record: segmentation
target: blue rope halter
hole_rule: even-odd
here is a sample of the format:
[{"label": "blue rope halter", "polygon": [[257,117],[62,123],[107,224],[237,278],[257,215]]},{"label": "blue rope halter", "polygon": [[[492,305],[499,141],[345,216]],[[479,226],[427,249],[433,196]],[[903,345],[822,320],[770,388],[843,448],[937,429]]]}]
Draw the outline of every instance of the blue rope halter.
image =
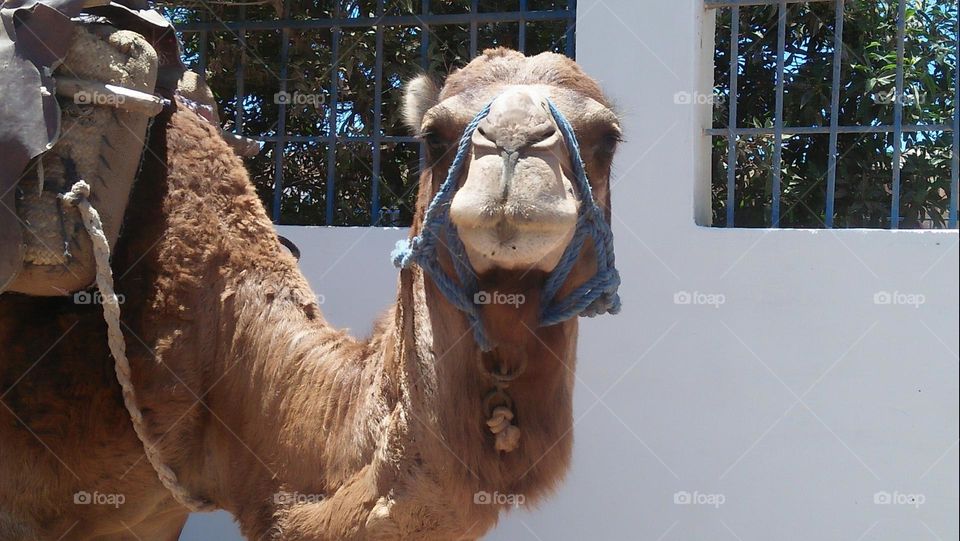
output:
[{"label": "blue rope halter", "polygon": [[[560,111],[548,100],[549,108],[561,131],[571,156],[576,184],[581,200],[575,233],[555,268],[547,277],[541,297],[540,326],[550,326],[579,315],[591,317],[605,313],[618,314],[621,304],[617,290],[621,280],[615,265],[612,233],[601,208],[595,202],[582,160],[579,145],[572,127]],[[489,103],[468,124],[459,142],[456,155],[445,180],[427,209],[421,234],[416,237],[399,241],[391,255],[394,265],[400,268],[408,268],[415,262],[430,276],[447,300],[466,315],[473,331],[475,339],[482,351],[490,351],[494,347],[485,331],[474,296],[479,289],[476,273],[469,262],[464,246],[449,217],[449,208],[465,163],[470,154],[471,138],[478,125],[491,112]],[[578,259],[586,237],[592,237],[597,257],[597,273],[561,300],[555,297]],[[443,271],[436,253],[438,242],[442,243],[451,255],[457,277],[457,282]]]}]

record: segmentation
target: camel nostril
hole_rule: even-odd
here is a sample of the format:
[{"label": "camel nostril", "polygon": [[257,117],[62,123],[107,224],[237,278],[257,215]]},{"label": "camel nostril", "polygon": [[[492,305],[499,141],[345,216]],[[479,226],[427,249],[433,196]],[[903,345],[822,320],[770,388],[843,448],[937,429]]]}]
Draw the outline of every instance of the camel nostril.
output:
[{"label": "camel nostril", "polygon": [[477,135],[494,144],[500,149],[510,152],[514,152],[549,139],[557,133],[557,126],[548,120],[528,128],[515,125],[505,127],[489,124],[482,124],[476,128]]},{"label": "camel nostril", "polygon": [[479,123],[476,130],[477,137],[492,143],[502,150],[515,152],[550,139],[557,133],[557,126],[548,110],[543,109],[543,101],[524,92],[516,91],[503,94],[491,103],[489,114]]},{"label": "camel nostril", "polygon": [[531,131],[528,137],[528,144],[534,144],[545,140],[553,136],[557,131],[557,127],[551,122],[546,122],[543,126],[539,126],[532,130]]}]

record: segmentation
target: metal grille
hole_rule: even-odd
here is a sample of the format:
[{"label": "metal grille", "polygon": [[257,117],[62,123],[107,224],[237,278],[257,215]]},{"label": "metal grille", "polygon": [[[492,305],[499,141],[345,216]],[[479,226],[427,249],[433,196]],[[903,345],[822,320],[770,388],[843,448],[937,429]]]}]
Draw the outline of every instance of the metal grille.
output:
[{"label": "metal grille", "polygon": [[[516,0],[512,2],[492,2],[488,0],[461,0],[440,2],[447,12],[466,7],[462,13],[434,13],[430,0],[412,0],[408,2],[420,13],[397,14],[381,0],[336,0],[331,7],[329,17],[306,17],[298,12],[298,3],[283,0],[281,17],[273,20],[247,20],[244,5],[239,6],[235,20],[213,20],[202,11],[210,6],[202,2],[187,7],[202,18],[176,25],[183,40],[198,44],[187,60],[199,73],[206,73],[210,53],[207,49],[208,35],[215,32],[228,32],[234,35],[241,52],[235,76],[234,132],[273,147],[272,194],[267,202],[275,222],[281,222],[281,207],[285,183],[284,173],[285,147],[294,143],[309,152],[324,152],[317,145],[325,145],[326,164],[324,224],[335,225],[338,183],[350,181],[338,178],[337,149],[345,145],[368,144],[371,149],[369,208],[369,224],[374,225],[400,225],[399,210],[381,207],[382,146],[392,144],[420,144],[420,167],[424,167],[424,149],[418,138],[399,133],[386,133],[382,122],[384,103],[384,32],[420,29],[420,67],[429,73],[432,28],[453,25],[466,30],[463,41],[469,40],[469,58],[477,55],[479,29],[486,25],[516,24],[519,34],[509,42],[522,52],[528,52],[528,26],[543,23],[562,24],[556,43],[563,43],[562,52],[573,58],[575,54],[574,32],[577,0]],[[279,92],[288,93],[291,32],[329,32],[331,65],[326,80],[317,80],[316,85],[326,95],[326,134],[320,135],[288,134],[287,103],[278,103],[275,128],[269,133],[242,133],[246,107],[245,78],[247,33],[259,31],[279,31],[281,42],[278,63]],[[343,34],[356,29],[375,32],[375,64],[369,78],[374,91],[372,122],[366,134],[344,133],[338,107],[338,73],[341,63],[349,60],[349,51],[341,52]],[[516,9],[493,10],[505,4]],[[341,220],[338,225],[363,225]],[[399,107],[398,103],[388,103],[387,107]],[[385,84],[398,85],[392,79]],[[183,7],[169,7],[174,11]]]},{"label": "metal grille", "polygon": [[[829,134],[829,144],[826,169],[825,204],[822,227],[833,228],[834,222],[837,180],[838,134],[892,134],[892,162],[891,166],[889,228],[896,229],[901,225],[901,176],[905,133],[953,132],[951,173],[946,223],[949,228],[957,228],[958,174],[960,170],[958,146],[960,129],[960,71],[953,62],[952,124],[904,124],[904,57],[906,10],[907,0],[895,0],[897,9],[896,64],[892,124],[840,125],[840,95],[842,86],[841,69],[844,52],[844,0],[834,0],[834,32],[832,76],[829,107],[829,124],[818,126],[784,126],[784,95],[786,30],[789,4],[828,2],[833,0],[705,0],[706,9],[730,9],[729,89],[726,126],[707,129],[706,134],[726,138],[726,177],[725,227],[734,227],[737,201],[736,182],[739,139],[746,136],[773,136],[768,227],[781,227],[781,179],[783,160],[784,135]],[[777,6],[777,26],[775,97],[772,127],[742,127],[738,125],[738,77],[743,54],[739,49],[741,8],[749,6]],[[953,46],[955,61],[958,46],[955,42]],[[954,29],[960,31],[959,20]]]}]

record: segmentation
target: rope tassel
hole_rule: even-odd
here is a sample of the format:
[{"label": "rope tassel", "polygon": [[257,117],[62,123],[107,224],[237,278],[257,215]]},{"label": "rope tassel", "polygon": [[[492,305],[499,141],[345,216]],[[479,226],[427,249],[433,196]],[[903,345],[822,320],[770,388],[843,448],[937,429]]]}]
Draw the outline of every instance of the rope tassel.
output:
[{"label": "rope tassel", "polygon": [[518,447],[521,434],[520,428],[510,422],[515,418],[513,412],[508,408],[504,406],[498,406],[492,413],[490,419],[485,422],[490,430],[495,436],[495,450],[503,452],[510,452],[514,450]]},{"label": "rope tassel", "polygon": [[[621,281],[615,263],[612,232],[602,210],[594,200],[574,129],[552,101],[547,100],[551,112],[565,140],[571,157],[575,182],[581,201],[575,233],[556,266],[544,284],[539,326],[551,326],[580,315],[590,317],[605,313],[618,314],[622,305],[617,291]],[[457,152],[446,177],[427,209],[421,234],[410,239],[399,241],[391,255],[395,266],[405,269],[416,263],[428,274],[449,302],[466,314],[478,345],[482,351],[490,351],[495,347],[487,335],[480,317],[479,308],[472,300],[478,290],[477,275],[467,257],[465,248],[449,216],[449,208],[459,179],[470,154],[471,138],[478,125],[489,113],[491,105],[487,104],[467,125],[458,144]],[[597,257],[597,273],[564,298],[556,299],[557,294],[578,260],[587,237],[592,239]],[[437,242],[443,243],[452,258],[457,276],[456,281],[442,270],[437,255]]]},{"label": "rope tassel", "polygon": [[67,206],[76,206],[81,215],[85,227],[93,244],[96,267],[96,283],[102,298],[103,317],[107,325],[108,345],[115,362],[115,372],[121,387],[124,404],[131,418],[135,432],[142,443],[148,460],[155,470],[161,482],[173,496],[176,501],[191,511],[209,511],[215,509],[210,502],[194,498],[179,482],[174,471],[164,463],[157,447],[150,437],[142,413],[137,404],[136,395],[131,376],[131,370],[125,349],[125,342],[120,325],[120,311],[119,300],[114,289],[112,270],[110,264],[110,249],[99,214],[89,201],[90,185],[81,180],[75,183],[70,191],[60,196]]}]

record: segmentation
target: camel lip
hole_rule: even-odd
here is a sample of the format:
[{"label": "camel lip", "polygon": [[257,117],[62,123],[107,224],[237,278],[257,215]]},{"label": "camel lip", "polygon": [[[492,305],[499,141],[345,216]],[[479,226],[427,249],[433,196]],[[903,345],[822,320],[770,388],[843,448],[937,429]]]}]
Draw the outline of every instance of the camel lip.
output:
[{"label": "camel lip", "polygon": [[459,234],[474,268],[478,273],[493,269],[538,269],[549,272],[556,264],[563,250],[573,236],[575,224],[568,223],[564,226],[554,224],[548,228],[533,229],[505,221],[500,221],[485,227],[459,228]]},{"label": "camel lip", "polygon": [[517,227],[505,219],[501,219],[495,226],[497,237],[502,246],[515,238],[517,234]]},{"label": "camel lip", "polygon": [[528,237],[539,237],[546,238],[562,234],[570,227],[566,224],[551,224],[547,227],[540,226],[530,226],[530,224],[518,223],[503,217],[494,224],[488,227],[472,228],[473,232],[486,235],[492,244],[499,244],[499,248],[503,250],[517,250],[517,245],[528,241]]},{"label": "camel lip", "polygon": [[576,223],[576,214],[569,215],[565,212],[555,216],[547,212],[537,216],[522,215],[504,209],[502,212],[474,216],[473,219],[462,217],[454,220],[458,230],[485,233],[491,238],[495,238],[505,245],[521,235],[548,235],[561,233],[571,228]]}]

